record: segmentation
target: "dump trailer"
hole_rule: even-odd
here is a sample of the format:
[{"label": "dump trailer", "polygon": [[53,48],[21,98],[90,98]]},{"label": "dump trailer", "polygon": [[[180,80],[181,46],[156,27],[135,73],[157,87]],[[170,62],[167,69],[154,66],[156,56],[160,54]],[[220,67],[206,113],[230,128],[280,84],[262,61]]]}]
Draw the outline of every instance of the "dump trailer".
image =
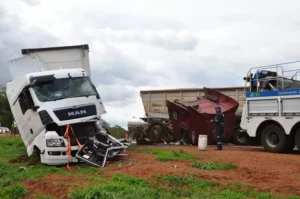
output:
[{"label": "dump trailer", "polygon": [[[168,139],[161,139],[161,134],[170,136],[171,138],[173,133],[172,128],[172,124],[170,123],[168,109],[166,102],[167,100],[172,101],[178,100],[185,101],[190,101],[197,100],[197,97],[205,97],[205,88],[180,88],[178,89],[152,90],[144,90],[140,91],[140,95],[143,103],[145,113],[145,117],[137,119],[137,118],[128,121],[128,130],[132,137],[138,141],[139,138],[147,138],[147,141],[151,143],[160,142],[167,140]],[[235,113],[235,119],[233,132],[233,136],[231,140],[233,142],[240,145],[243,145],[247,143],[247,138],[244,133],[240,133],[240,124],[243,107],[245,100],[245,89],[248,89],[244,87],[234,87],[210,88],[236,100],[239,104],[237,109]]]},{"label": "dump trailer", "polygon": [[89,60],[89,46],[85,43],[84,45],[64,46],[41,48],[22,49],[22,57],[9,61],[12,79],[7,85],[6,90],[8,101],[23,141],[27,149],[28,157],[36,153],[40,159],[42,163],[50,165],[58,165],[81,160],[96,166],[104,166],[107,159],[122,153],[126,146],[108,134],[105,129],[101,117],[106,111],[101,98],[90,78],[91,74]]},{"label": "dump trailer", "polygon": [[223,142],[227,143],[232,141],[234,131],[235,123],[235,113],[239,105],[237,101],[232,98],[221,93],[215,90],[209,89],[205,89],[205,97],[199,97],[195,100],[189,101],[175,100],[173,101],[167,100],[167,104],[169,116],[172,126],[173,136],[175,140],[179,140],[186,144],[190,144],[197,145],[199,135],[207,135],[208,139],[208,144],[216,144],[216,134],[214,126],[211,122],[214,118],[216,114],[214,107],[218,105],[222,106],[222,112],[224,115],[224,123]]}]

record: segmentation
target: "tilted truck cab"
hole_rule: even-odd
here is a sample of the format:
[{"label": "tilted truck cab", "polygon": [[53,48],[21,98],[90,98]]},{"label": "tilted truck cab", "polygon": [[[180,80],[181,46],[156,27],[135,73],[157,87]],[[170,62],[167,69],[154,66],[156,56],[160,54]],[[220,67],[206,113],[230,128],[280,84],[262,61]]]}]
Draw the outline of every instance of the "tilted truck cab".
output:
[{"label": "tilted truck cab", "polygon": [[[85,71],[81,69],[67,69],[63,70],[57,70],[33,73],[28,74],[14,81],[7,84],[7,94],[10,104],[12,112],[19,127],[20,133],[27,149],[28,156],[32,154],[35,148],[41,152],[41,160],[45,163],[54,162],[54,164],[66,162],[67,156],[57,154],[66,154],[64,148],[67,144],[63,136],[65,132],[65,126],[68,124],[74,124],[73,127],[77,133],[76,137],[82,141],[87,138],[89,132],[92,132],[90,128],[95,128],[95,122],[87,122],[90,120],[98,120],[103,113],[97,98],[99,98],[99,94],[91,82]],[[71,144],[74,151],[78,150],[77,143],[73,140]],[[80,129],[75,129],[80,125]]]},{"label": "tilted truck cab", "polygon": [[[76,155],[80,148],[77,140],[83,145],[100,129],[102,135],[107,138],[105,130],[103,130],[101,120],[101,115],[106,113],[104,106],[98,93],[90,78],[89,70],[88,53],[88,48],[84,45],[83,47],[79,46],[74,46],[62,48],[51,48],[22,51],[26,53],[25,57],[10,61],[13,80],[7,83],[6,92],[12,112],[19,129],[20,134],[27,149],[28,156],[32,155],[36,151],[40,156],[41,162],[50,165],[58,165],[67,163],[69,161],[67,151],[71,149],[71,157],[70,162],[78,162]],[[70,133],[70,144],[65,136],[66,131],[70,124],[75,134]],[[122,147],[126,148],[120,143],[116,144]],[[39,66],[42,70],[36,71]],[[112,138],[110,139],[114,142],[118,142]],[[29,56],[28,52],[33,52]],[[20,74],[20,70],[24,72]],[[30,66],[33,66],[30,71]]]}]

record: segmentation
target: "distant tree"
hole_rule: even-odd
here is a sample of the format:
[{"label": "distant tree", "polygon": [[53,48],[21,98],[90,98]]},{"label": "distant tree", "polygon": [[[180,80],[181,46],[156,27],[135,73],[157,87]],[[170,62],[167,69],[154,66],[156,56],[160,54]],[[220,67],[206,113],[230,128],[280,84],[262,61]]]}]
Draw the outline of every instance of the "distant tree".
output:
[{"label": "distant tree", "polygon": [[125,136],[126,130],[120,126],[116,125],[114,126],[109,128],[109,132],[112,133],[110,134],[116,138],[125,138]]},{"label": "distant tree", "polygon": [[5,89],[1,89],[0,94],[0,120],[1,126],[8,127],[10,128],[12,123],[14,119],[12,115],[12,113],[9,104],[6,94]]}]

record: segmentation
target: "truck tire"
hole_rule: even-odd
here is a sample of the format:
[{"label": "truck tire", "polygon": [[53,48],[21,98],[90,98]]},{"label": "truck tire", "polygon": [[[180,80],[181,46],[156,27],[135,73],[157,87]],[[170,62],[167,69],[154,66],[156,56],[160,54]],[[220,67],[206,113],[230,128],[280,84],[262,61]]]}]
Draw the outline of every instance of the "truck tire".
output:
[{"label": "truck tire", "polygon": [[161,136],[162,132],[162,127],[159,125],[154,125],[149,132],[148,137],[151,141],[152,143],[156,143],[160,141]]},{"label": "truck tire", "polygon": [[291,153],[295,147],[295,142],[294,137],[290,136],[291,135],[286,135],[286,143],[287,143],[285,148],[284,151],[284,152],[289,153]]},{"label": "truck tire", "polygon": [[298,150],[300,153],[300,129],[296,132],[295,139],[295,143]]},{"label": "truck tire", "polygon": [[284,131],[277,125],[273,124],[269,125],[267,125],[263,130],[261,136],[261,141],[262,145],[266,151],[271,152],[278,153],[282,153],[286,151],[288,143],[287,136],[286,136]]},{"label": "truck tire", "polygon": [[237,145],[247,145],[248,141],[248,137],[247,133],[242,133],[240,132],[241,128],[239,127],[237,128],[235,128],[233,136],[233,143]]},{"label": "truck tire", "polygon": [[135,132],[134,135],[135,136],[133,136],[136,141],[136,143],[137,145],[141,145],[142,144],[140,138],[141,140],[141,133],[139,132]]}]

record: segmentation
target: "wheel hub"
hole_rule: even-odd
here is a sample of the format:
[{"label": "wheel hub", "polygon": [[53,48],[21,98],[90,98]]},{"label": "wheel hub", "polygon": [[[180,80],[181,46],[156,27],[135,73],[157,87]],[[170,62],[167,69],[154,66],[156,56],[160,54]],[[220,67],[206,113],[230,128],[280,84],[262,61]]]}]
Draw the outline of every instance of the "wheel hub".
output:
[{"label": "wheel hub", "polygon": [[246,138],[244,136],[240,135],[240,132],[237,136],[237,140],[242,143],[244,143]]},{"label": "wheel hub", "polygon": [[157,130],[154,130],[153,133],[153,137],[154,139],[153,140],[157,141],[158,135],[158,134]]},{"label": "wheel hub", "polygon": [[277,133],[275,132],[271,132],[269,135],[268,140],[267,141],[270,146],[275,147],[278,145],[279,141],[279,137]]}]

